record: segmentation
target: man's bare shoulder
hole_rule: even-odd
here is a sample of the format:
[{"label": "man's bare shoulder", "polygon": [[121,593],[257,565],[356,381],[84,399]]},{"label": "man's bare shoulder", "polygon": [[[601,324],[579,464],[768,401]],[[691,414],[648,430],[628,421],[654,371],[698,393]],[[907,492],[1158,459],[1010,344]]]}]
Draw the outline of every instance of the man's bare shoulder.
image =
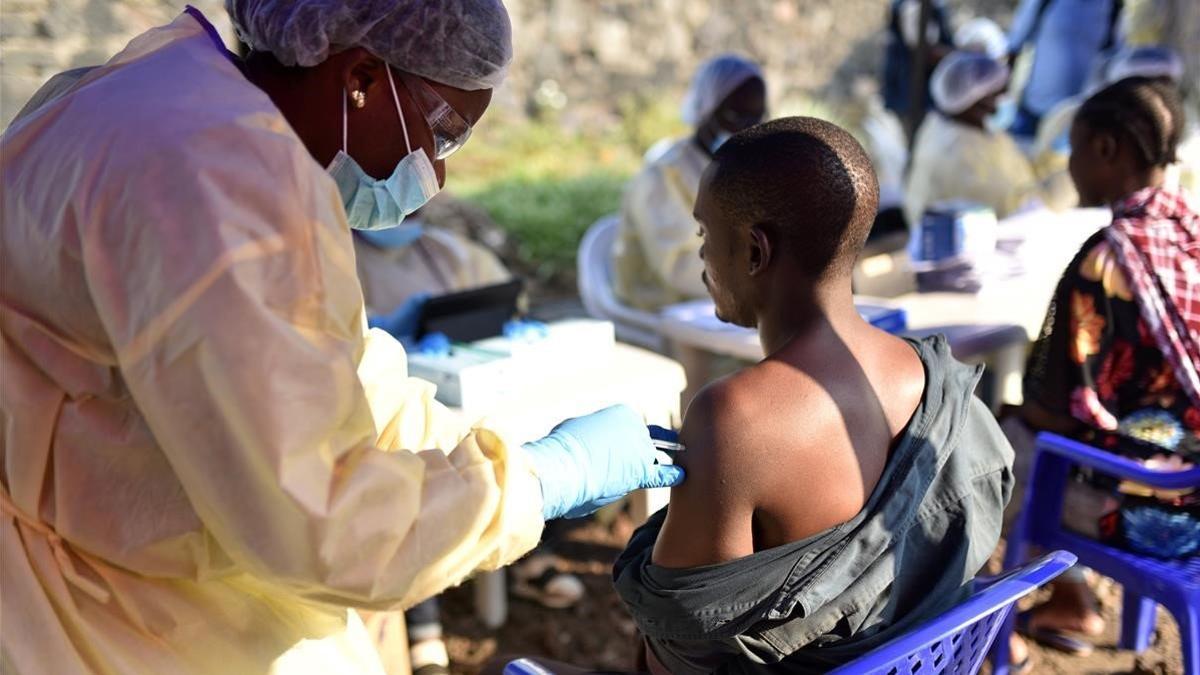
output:
[{"label": "man's bare shoulder", "polygon": [[712,383],[700,391],[689,407],[679,440],[688,448],[679,462],[688,470],[688,480],[673,490],[669,515],[654,552],[655,563],[669,567],[687,567],[720,563],[755,552],[754,516],[766,493],[777,490],[779,472],[797,473],[797,484],[802,484],[805,435],[794,431],[803,424],[805,400],[816,395],[815,385],[784,371],[779,364],[764,362]]},{"label": "man's bare shoulder", "polygon": [[849,349],[801,350],[757,364],[703,388],[689,408],[681,434],[689,479],[672,493],[672,508],[654,557],[671,566],[689,566],[721,562],[813,535],[850,519],[862,509],[886,466],[892,445],[906,427],[924,391],[923,364],[909,345],[889,340],[877,340],[853,353]]},{"label": "man's bare shoulder", "polygon": [[814,420],[820,407],[812,405],[821,395],[820,388],[812,378],[785,364],[767,360],[716,381],[701,390],[688,409],[682,434],[686,446],[704,450],[705,459],[717,466],[733,463],[742,464],[743,460],[759,458],[776,450],[782,437],[790,438],[793,445],[802,441],[795,432],[797,426]]}]

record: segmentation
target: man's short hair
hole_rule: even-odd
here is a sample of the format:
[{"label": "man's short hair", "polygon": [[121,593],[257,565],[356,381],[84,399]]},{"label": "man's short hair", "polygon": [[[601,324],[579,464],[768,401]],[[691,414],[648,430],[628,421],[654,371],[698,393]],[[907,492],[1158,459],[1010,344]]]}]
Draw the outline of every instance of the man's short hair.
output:
[{"label": "man's short hair", "polygon": [[864,149],[849,133],[832,123],[809,117],[787,117],[761,124],[736,134],[715,153],[713,173],[709,185],[712,197],[727,220],[739,226],[759,226],[779,237],[814,279],[839,277],[850,272],[868,236],[877,213],[879,189],[872,163]]}]

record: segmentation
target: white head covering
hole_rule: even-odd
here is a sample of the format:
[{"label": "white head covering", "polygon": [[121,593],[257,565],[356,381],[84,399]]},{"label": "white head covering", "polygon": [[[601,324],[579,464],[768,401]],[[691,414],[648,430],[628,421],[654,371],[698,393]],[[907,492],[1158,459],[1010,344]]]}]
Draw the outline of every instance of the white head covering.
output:
[{"label": "white head covering", "polygon": [[695,74],[684,99],[681,113],[684,122],[694,127],[698,126],[710,116],[732,92],[748,80],[764,78],[759,66],[746,58],[733,54],[725,54],[713,58],[702,64]]},{"label": "white head covering", "polygon": [[1168,47],[1155,45],[1126,48],[1113,57],[1107,68],[1106,81],[1111,84],[1131,77],[1168,78],[1177,84],[1181,81],[1184,73],[1183,63],[1178,54]]},{"label": "white head covering", "polygon": [[930,85],[930,93],[939,110],[948,115],[959,115],[984,98],[1003,90],[1007,85],[1010,73],[1006,65],[984,54],[956,51],[942,60],[932,74]]},{"label": "white head covering", "polygon": [[284,65],[316,66],[334,52],[360,46],[397,68],[440,83],[466,90],[493,88],[502,81],[512,57],[511,24],[501,0],[362,0],[226,0],[226,7],[241,39],[253,49],[272,53]]},{"label": "white head covering", "polygon": [[1008,43],[1007,36],[997,23],[987,17],[977,17],[963,24],[955,34],[954,42],[957,49],[965,51],[979,52],[998,60],[1005,58],[1008,52]]}]

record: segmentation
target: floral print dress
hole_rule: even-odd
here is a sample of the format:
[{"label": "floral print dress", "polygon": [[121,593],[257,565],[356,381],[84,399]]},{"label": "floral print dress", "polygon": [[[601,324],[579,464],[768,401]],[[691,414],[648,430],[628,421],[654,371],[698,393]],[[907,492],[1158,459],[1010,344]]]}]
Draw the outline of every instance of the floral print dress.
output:
[{"label": "floral print dress", "polygon": [[[1061,278],[1027,367],[1024,398],[1049,412],[1071,418],[1080,423],[1074,435],[1077,440],[1143,461],[1148,465],[1167,470],[1185,468],[1200,461],[1200,408],[1189,394],[1156,336],[1145,320],[1135,290],[1120,262],[1109,231],[1099,231],[1086,242]],[[1200,493],[1189,491],[1169,493],[1095,476],[1087,481],[1124,497],[1147,498],[1192,512],[1200,507]],[[1114,514],[1107,514],[1108,523],[1101,517],[1101,531],[1111,533],[1120,519]]]},{"label": "floral print dress", "polygon": [[1098,232],[1086,243],[1061,279],[1040,337],[1033,350],[1025,380],[1025,396],[1050,412],[1069,416],[1086,425],[1079,432],[1080,441],[1093,442],[1100,437],[1112,437],[1095,431],[1106,431],[1166,448],[1185,456],[1200,457],[1200,409],[1191,403],[1174,371],[1146,327],[1127,280],[1118,265],[1103,232]]}]

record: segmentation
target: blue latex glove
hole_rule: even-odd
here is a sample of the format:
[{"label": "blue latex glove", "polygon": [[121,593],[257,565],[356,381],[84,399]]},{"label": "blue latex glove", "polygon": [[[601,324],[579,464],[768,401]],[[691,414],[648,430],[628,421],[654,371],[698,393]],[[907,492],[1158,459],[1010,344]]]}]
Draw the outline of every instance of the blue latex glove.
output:
[{"label": "blue latex glove", "polygon": [[647,428],[639,415],[627,406],[614,406],[592,414],[562,422],[546,437],[524,445],[541,483],[544,504],[543,515],[545,520],[583,517],[635,490],[648,488],[669,487],[679,484],[684,478],[683,468],[657,464]]},{"label": "blue latex glove", "polygon": [[429,292],[420,292],[411,296],[394,311],[388,314],[380,316],[368,317],[368,325],[372,328],[380,328],[400,340],[410,340],[415,336],[422,309],[431,296]]},{"label": "blue latex glove", "polygon": [[449,357],[452,350],[452,344],[448,337],[444,333],[438,332],[434,332],[425,335],[410,348],[409,344],[405,342],[405,346],[409,351],[411,355],[413,353],[431,357]]},{"label": "blue latex glove", "polygon": [[530,320],[514,319],[505,323],[503,327],[503,336],[511,340],[524,341],[534,341],[547,337],[549,333],[548,327],[544,322]]}]

